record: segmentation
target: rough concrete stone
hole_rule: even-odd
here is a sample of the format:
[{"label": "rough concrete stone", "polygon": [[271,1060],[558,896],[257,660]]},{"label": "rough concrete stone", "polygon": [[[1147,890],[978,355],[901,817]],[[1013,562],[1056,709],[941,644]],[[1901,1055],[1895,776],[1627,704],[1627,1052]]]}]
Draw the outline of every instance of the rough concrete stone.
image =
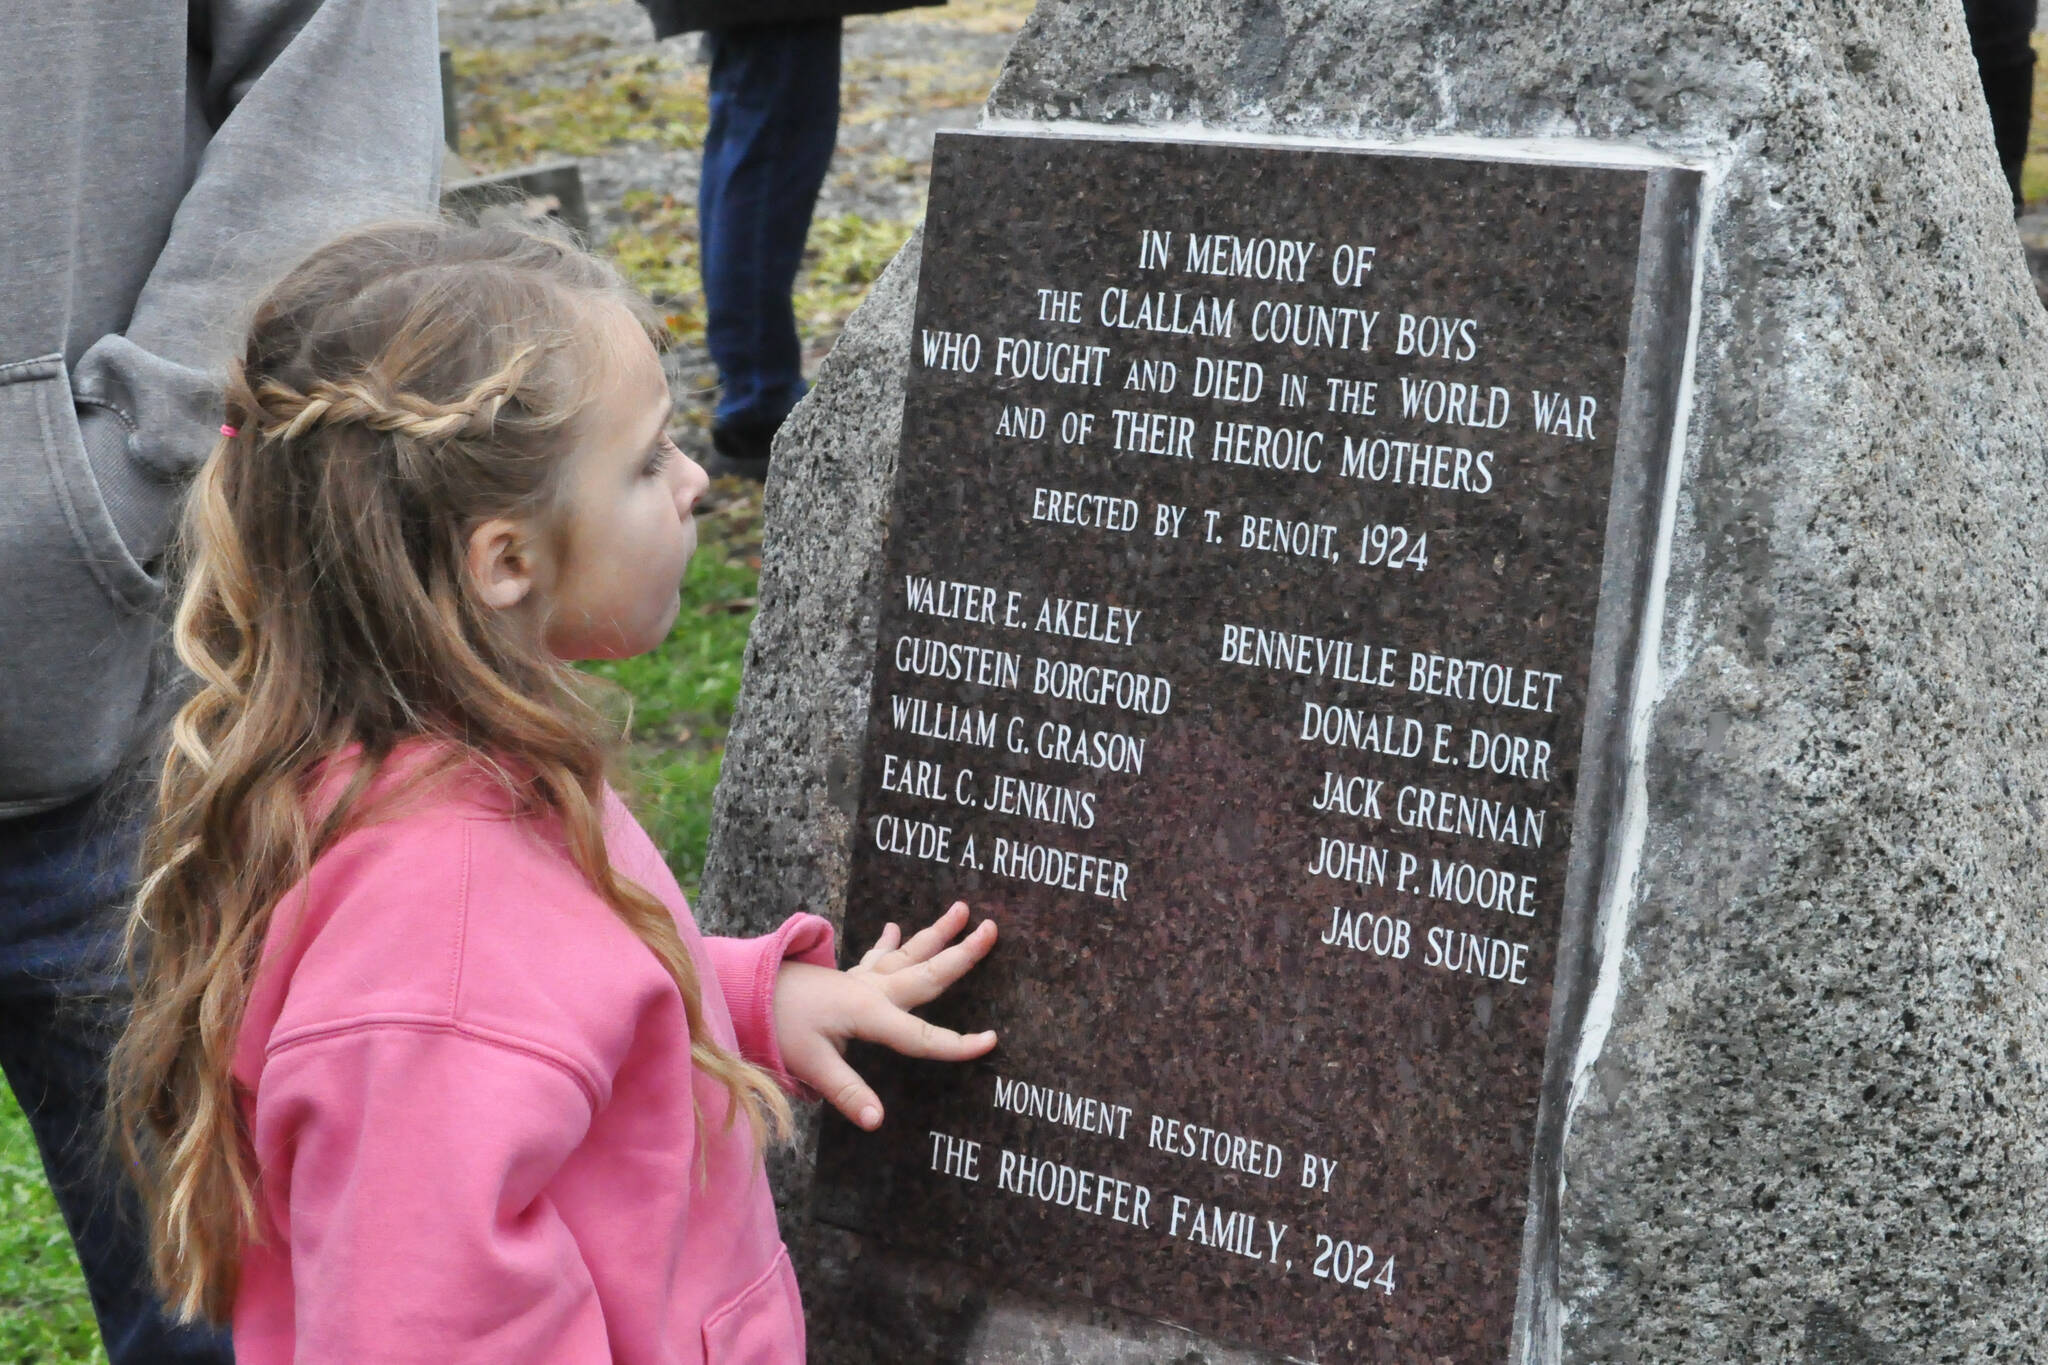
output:
[{"label": "rough concrete stone", "polygon": [[[1047,2],[1021,36],[989,105],[994,116],[1391,139],[1437,134],[1619,140],[1693,159],[1710,169],[1696,369],[1671,523],[1669,576],[1643,736],[1640,863],[1617,907],[1613,1019],[1569,1117],[1554,1313],[1539,1313],[1532,1355],[1569,1361],[2043,1360],[2048,1316],[2048,1000],[2042,993],[2048,835],[2048,624],[2042,600],[2048,348],[1955,3],[1787,6],[1747,0],[1670,4],[1302,0]],[[893,468],[916,263],[915,242],[878,286],[777,447],[760,615],[721,792],[705,895],[711,924],[756,929],[798,906],[838,913],[872,631],[873,578]],[[1213,1361],[1233,1358],[1189,1337],[1086,1306],[1043,1304],[806,1230],[814,1357],[821,1360]]]}]

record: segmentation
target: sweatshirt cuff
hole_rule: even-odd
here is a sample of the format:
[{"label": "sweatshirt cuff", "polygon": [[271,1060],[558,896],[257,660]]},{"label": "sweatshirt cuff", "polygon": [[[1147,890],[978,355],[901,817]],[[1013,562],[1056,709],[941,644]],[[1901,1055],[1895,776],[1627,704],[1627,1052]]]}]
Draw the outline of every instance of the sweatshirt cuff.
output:
[{"label": "sweatshirt cuff", "polygon": [[770,1073],[784,1089],[809,1100],[816,1097],[786,1072],[776,1037],[774,1003],[777,974],[785,961],[798,961],[829,968],[837,968],[833,927],[827,921],[813,914],[794,914],[768,936],[750,939],[706,937],[705,945],[731,1015],[742,1057]]},{"label": "sweatshirt cuff", "polygon": [[86,458],[103,502],[124,546],[138,563],[146,565],[157,559],[168,545],[187,481],[163,477],[142,463],[132,451],[129,428],[119,415],[107,408],[88,401],[77,406],[77,420]]}]

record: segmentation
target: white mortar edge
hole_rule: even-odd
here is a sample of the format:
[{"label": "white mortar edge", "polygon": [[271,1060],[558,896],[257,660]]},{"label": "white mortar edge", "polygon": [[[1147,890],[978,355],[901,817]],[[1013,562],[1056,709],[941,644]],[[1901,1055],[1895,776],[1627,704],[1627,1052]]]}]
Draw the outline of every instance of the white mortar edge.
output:
[{"label": "white mortar edge", "polygon": [[1564,1118],[1563,1139],[1568,1147],[1572,1124],[1612,1026],[1647,829],[1647,753],[1651,714],[1666,685],[1661,666],[1663,626],[1679,496],[1693,408],[1709,229],[1726,163],[1701,165],[1704,176],[1701,213],[1696,231],[1688,325],[1668,458],[1669,467],[1643,607],[1636,686],[1630,704],[1622,818],[1615,855],[1613,884],[1597,909],[1597,974],[1582,1026]]}]

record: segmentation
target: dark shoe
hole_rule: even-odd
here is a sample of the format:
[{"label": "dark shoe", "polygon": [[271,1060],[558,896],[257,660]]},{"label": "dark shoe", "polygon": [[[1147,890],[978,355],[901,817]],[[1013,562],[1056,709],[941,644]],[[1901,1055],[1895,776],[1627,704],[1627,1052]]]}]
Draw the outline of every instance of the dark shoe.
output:
[{"label": "dark shoe", "polygon": [[772,440],[780,423],[771,425],[738,425],[714,426],[711,434],[714,452],[705,466],[711,476],[733,476],[764,483],[768,470]]}]

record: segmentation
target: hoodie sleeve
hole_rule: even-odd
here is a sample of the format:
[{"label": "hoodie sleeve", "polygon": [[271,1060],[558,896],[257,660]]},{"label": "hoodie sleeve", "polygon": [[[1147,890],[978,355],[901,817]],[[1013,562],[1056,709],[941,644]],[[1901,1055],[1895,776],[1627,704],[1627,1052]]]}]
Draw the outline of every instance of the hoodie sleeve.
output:
[{"label": "hoodie sleeve", "polygon": [[597,1102],[591,1080],[563,1057],[444,1022],[357,1024],[272,1048],[258,1087],[253,1130],[271,1223],[289,1228],[298,1359],[407,1365],[610,1365],[612,1356],[593,1281],[577,1244],[546,1194],[552,1178],[588,1130]]},{"label": "hoodie sleeve", "polygon": [[836,966],[833,930],[829,922],[811,914],[795,914],[769,935],[753,939],[706,937],[703,942],[733,1020],[743,1058],[773,1074],[785,1088],[802,1093],[802,1087],[786,1073],[776,1038],[773,1006],[776,977],[783,962],[793,960],[831,968]]},{"label": "hoodie sleeve", "polygon": [[83,441],[114,522],[138,559],[151,559],[164,545],[182,483],[209,452],[219,425],[218,369],[254,288],[353,223],[434,211],[441,151],[437,16],[432,0],[190,0],[191,140],[204,146],[169,233],[123,332],[94,341],[76,364],[73,383]]}]

